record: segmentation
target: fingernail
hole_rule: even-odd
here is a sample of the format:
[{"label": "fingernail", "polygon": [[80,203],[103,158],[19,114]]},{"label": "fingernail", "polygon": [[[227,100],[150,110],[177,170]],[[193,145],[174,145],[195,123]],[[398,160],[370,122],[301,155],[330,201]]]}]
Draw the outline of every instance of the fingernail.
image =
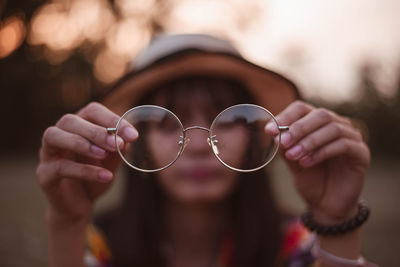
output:
[{"label": "fingernail", "polygon": [[287,157],[288,157],[293,160],[295,160],[299,159],[303,151],[303,149],[301,145],[297,145],[295,146],[286,152]]},{"label": "fingernail", "polygon": [[275,144],[277,144],[278,146],[279,142],[279,135],[274,138]]},{"label": "fingernail", "polygon": [[107,137],[107,143],[109,146],[111,148],[115,150],[116,149],[115,138],[113,135],[111,135]]},{"label": "fingernail", "polygon": [[90,147],[90,151],[95,155],[101,157],[105,156],[106,152],[105,150],[95,145],[91,145]]},{"label": "fingernail", "polygon": [[113,176],[113,175],[110,171],[104,170],[100,170],[98,176],[98,180],[101,182],[105,183],[111,181],[111,180]]},{"label": "fingernail", "polygon": [[[111,135],[107,137],[107,143],[112,150],[116,150],[115,137]],[[117,144],[120,149],[122,148],[123,140],[121,137],[117,136]]]},{"label": "fingernail", "polygon": [[271,122],[270,122],[265,126],[265,130],[269,132],[278,133],[277,128],[275,123]]},{"label": "fingernail", "polygon": [[119,148],[122,149],[123,143],[123,139],[121,137],[117,136],[117,143]]},{"label": "fingernail", "polygon": [[131,141],[135,140],[138,136],[138,132],[134,129],[133,128],[128,126],[129,127],[125,127],[123,131],[123,135],[130,141]]},{"label": "fingernail", "polygon": [[288,147],[290,145],[291,141],[291,137],[290,133],[284,132],[283,134],[282,132],[281,139],[281,143],[284,147]]}]

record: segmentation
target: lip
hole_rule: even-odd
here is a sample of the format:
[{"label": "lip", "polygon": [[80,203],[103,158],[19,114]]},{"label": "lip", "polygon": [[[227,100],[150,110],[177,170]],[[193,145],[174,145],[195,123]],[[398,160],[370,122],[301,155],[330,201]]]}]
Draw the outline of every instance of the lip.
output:
[{"label": "lip", "polygon": [[189,168],[183,171],[183,177],[194,182],[201,183],[209,181],[216,177],[217,171],[215,168],[206,166],[197,166],[195,167]]}]

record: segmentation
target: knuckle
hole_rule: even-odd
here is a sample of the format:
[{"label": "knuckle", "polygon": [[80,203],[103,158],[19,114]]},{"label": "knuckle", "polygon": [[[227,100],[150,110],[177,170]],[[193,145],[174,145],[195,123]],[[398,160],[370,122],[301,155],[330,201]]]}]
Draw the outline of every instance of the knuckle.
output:
[{"label": "knuckle", "polygon": [[300,100],[295,100],[291,105],[291,106],[296,107],[298,107],[302,105],[304,103]]},{"label": "knuckle", "polygon": [[293,136],[296,138],[303,135],[305,133],[305,129],[306,130],[304,125],[300,123],[296,122],[291,126],[291,131]]},{"label": "knuckle", "polygon": [[318,141],[315,136],[310,136],[305,140],[303,141],[303,145],[304,149],[308,152],[314,149],[318,146]]},{"label": "knuckle", "polygon": [[341,125],[337,123],[330,123],[330,131],[332,131],[334,136],[339,136],[343,135],[344,131],[343,127],[341,127]]},{"label": "knuckle", "polygon": [[346,151],[346,153],[350,151],[351,147],[351,142],[347,139],[343,139],[342,144],[342,146],[345,153]]},{"label": "knuckle", "polygon": [[105,138],[105,132],[98,129],[96,128],[98,127],[91,127],[89,130],[88,136],[90,140],[95,141],[97,143],[99,143],[104,142]]},{"label": "knuckle", "polygon": [[49,140],[53,139],[56,132],[56,127],[54,126],[50,126],[52,127],[48,127],[44,132],[42,138],[42,143],[48,143],[49,141]]},{"label": "knuckle", "polygon": [[76,119],[75,117],[76,115],[68,113],[68,114],[63,115],[57,123],[56,125],[59,126],[63,126],[68,125]]},{"label": "knuckle", "polygon": [[98,102],[91,102],[89,103],[81,109],[79,110],[77,114],[82,117],[84,118],[88,117],[91,113],[98,109],[100,105]]},{"label": "knuckle", "polygon": [[315,111],[319,118],[325,121],[333,121],[333,116],[332,112],[324,108],[317,108],[316,111]]},{"label": "knuckle", "polygon": [[87,113],[91,113],[96,111],[97,110],[101,107],[101,104],[97,102],[90,102],[84,109]]},{"label": "knuckle", "polygon": [[61,158],[60,160],[56,160],[52,165],[53,165],[53,171],[55,175],[60,176],[61,176],[63,168],[63,161]]},{"label": "knuckle", "polygon": [[305,104],[305,102],[300,100],[296,100],[293,102],[293,106],[298,107],[304,106]]},{"label": "knuckle", "polygon": [[305,103],[303,101],[297,100],[295,101],[294,101],[292,105],[294,109],[300,110],[305,108],[304,107]]},{"label": "knuckle", "polygon": [[302,112],[310,110],[310,106],[304,102],[300,100],[296,100],[293,104],[293,107],[297,110],[302,111]]}]

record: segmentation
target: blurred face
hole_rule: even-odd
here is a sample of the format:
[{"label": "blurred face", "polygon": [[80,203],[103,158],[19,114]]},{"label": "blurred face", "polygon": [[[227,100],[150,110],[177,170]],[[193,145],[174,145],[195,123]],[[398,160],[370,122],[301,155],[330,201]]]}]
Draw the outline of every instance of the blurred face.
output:
[{"label": "blurred face", "polygon": [[[186,140],[188,140],[183,153],[173,165],[166,169],[158,173],[159,181],[168,196],[176,200],[188,202],[210,202],[219,201],[225,199],[232,190],[238,178],[238,173],[229,169],[220,163],[215,156],[207,140],[209,136],[209,132],[199,129],[194,129],[186,131]],[[156,163],[160,164],[171,159],[171,155],[176,155],[178,143],[176,137],[181,128],[171,128],[161,129],[157,128],[149,129],[148,136],[148,145]],[[231,127],[226,129],[227,133],[224,136],[224,144],[228,146],[231,153],[230,163],[240,162],[244,155],[248,141],[246,137],[245,129],[238,127]],[[208,128],[211,123],[202,115],[202,111],[193,106],[187,121],[187,126],[200,126]]]},{"label": "blurred face", "polygon": [[[175,163],[169,167],[157,173],[161,186],[169,198],[186,203],[207,203],[222,201],[229,196],[237,182],[239,173],[231,170],[218,161],[207,139],[210,132],[199,129],[191,129],[186,131],[186,140],[188,140],[183,152]],[[211,95],[202,90],[193,90],[190,95],[186,93],[175,95],[173,112],[177,115],[185,128],[192,126],[198,126],[209,128],[215,116],[222,110],[214,107]],[[170,161],[172,155],[176,156],[178,144],[177,136],[181,136],[181,129],[172,118],[167,119],[160,125],[150,126],[147,133],[147,146],[154,160],[157,165]],[[220,130],[220,136],[224,140],[217,140],[223,144],[222,150],[230,153],[224,157],[232,164],[239,165],[243,161],[249,140],[245,128],[240,126],[225,125]],[[163,95],[155,97],[154,104],[163,105]],[[223,148],[228,146],[229,150]]]}]

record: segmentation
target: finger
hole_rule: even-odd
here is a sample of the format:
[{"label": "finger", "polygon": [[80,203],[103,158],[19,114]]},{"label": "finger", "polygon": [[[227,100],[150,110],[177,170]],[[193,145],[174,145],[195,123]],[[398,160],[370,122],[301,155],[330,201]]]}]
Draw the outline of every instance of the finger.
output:
[{"label": "finger", "polygon": [[286,126],[290,125],[310,112],[313,108],[312,106],[301,101],[296,101],[292,103],[285,109],[279,114],[276,117],[277,122],[278,120],[279,125],[283,125]]},{"label": "finger", "polygon": [[56,151],[60,149],[63,150],[67,150],[78,154],[84,156],[91,158],[97,159],[101,159],[105,158],[107,154],[104,149],[90,142],[86,139],[81,136],[67,132],[57,127],[54,126],[49,128],[44,132],[43,139],[43,148],[51,154],[53,149]]},{"label": "finger", "polygon": [[[280,134],[279,125],[284,126],[288,126],[290,125],[310,112],[313,108],[313,107],[301,101],[296,101],[291,103],[288,107],[275,117],[277,121],[271,120],[266,124],[265,129],[266,133],[270,135],[275,136]],[[278,135],[274,141],[279,144]],[[286,140],[289,135],[284,135]],[[281,142],[282,144],[282,139]]]},{"label": "finger", "polygon": [[285,153],[286,158],[290,160],[297,160],[308,154],[333,141],[342,137],[358,141],[362,140],[361,134],[355,129],[343,124],[336,122],[332,122],[320,128],[308,135],[302,139],[288,150]]},{"label": "finger", "polygon": [[[108,109],[104,106],[96,102],[92,102],[84,108],[77,113],[84,119],[89,121],[95,124],[102,126],[106,128],[116,127],[117,124],[120,118],[119,116]],[[129,123],[125,120],[121,120],[121,131],[119,131],[122,138],[129,142],[133,141],[137,138],[138,134],[137,130]]]},{"label": "finger", "polygon": [[103,183],[107,183],[111,181],[114,175],[108,170],[97,166],[86,164],[79,163],[66,159],[60,159],[58,160],[52,161],[40,164],[37,170],[37,176],[39,177],[39,181],[43,187],[51,186],[53,184],[57,182],[61,179],[69,179],[87,181],[95,181]]},{"label": "finger", "polygon": [[311,167],[324,161],[335,157],[345,155],[358,160],[362,165],[367,166],[369,165],[370,157],[370,153],[368,147],[362,142],[347,138],[340,138],[322,147],[316,151],[300,159],[299,164],[304,167]]},{"label": "finger", "polygon": [[311,133],[323,126],[329,123],[334,122],[347,123],[339,116],[333,112],[322,108],[317,108],[319,109],[314,109],[304,116],[291,124],[289,130],[283,133],[281,137],[281,143],[284,148],[288,148],[295,144],[300,140]]},{"label": "finger", "polygon": [[277,123],[278,122],[273,119],[270,119],[266,124],[264,129],[267,135],[268,134],[270,136],[275,136],[279,134],[279,127]]},{"label": "finger", "polygon": [[[107,161],[103,161],[102,164],[102,166],[113,172],[117,170],[121,165],[123,162],[123,158],[117,153],[112,153],[107,159]],[[124,150],[121,150],[122,155],[125,155],[131,145],[131,143],[126,143],[126,144],[123,149]]]},{"label": "finger", "polygon": [[106,129],[98,125],[92,123],[74,114],[66,114],[57,122],[56,126],[60,128],[65,131],[79,135],[85,138],[98,146],[113,152],[115,152],[117,148],[117,144],[121,149],[124,143],[122,138],[118,136],[116,138],[112,135],[109,135]]}]

